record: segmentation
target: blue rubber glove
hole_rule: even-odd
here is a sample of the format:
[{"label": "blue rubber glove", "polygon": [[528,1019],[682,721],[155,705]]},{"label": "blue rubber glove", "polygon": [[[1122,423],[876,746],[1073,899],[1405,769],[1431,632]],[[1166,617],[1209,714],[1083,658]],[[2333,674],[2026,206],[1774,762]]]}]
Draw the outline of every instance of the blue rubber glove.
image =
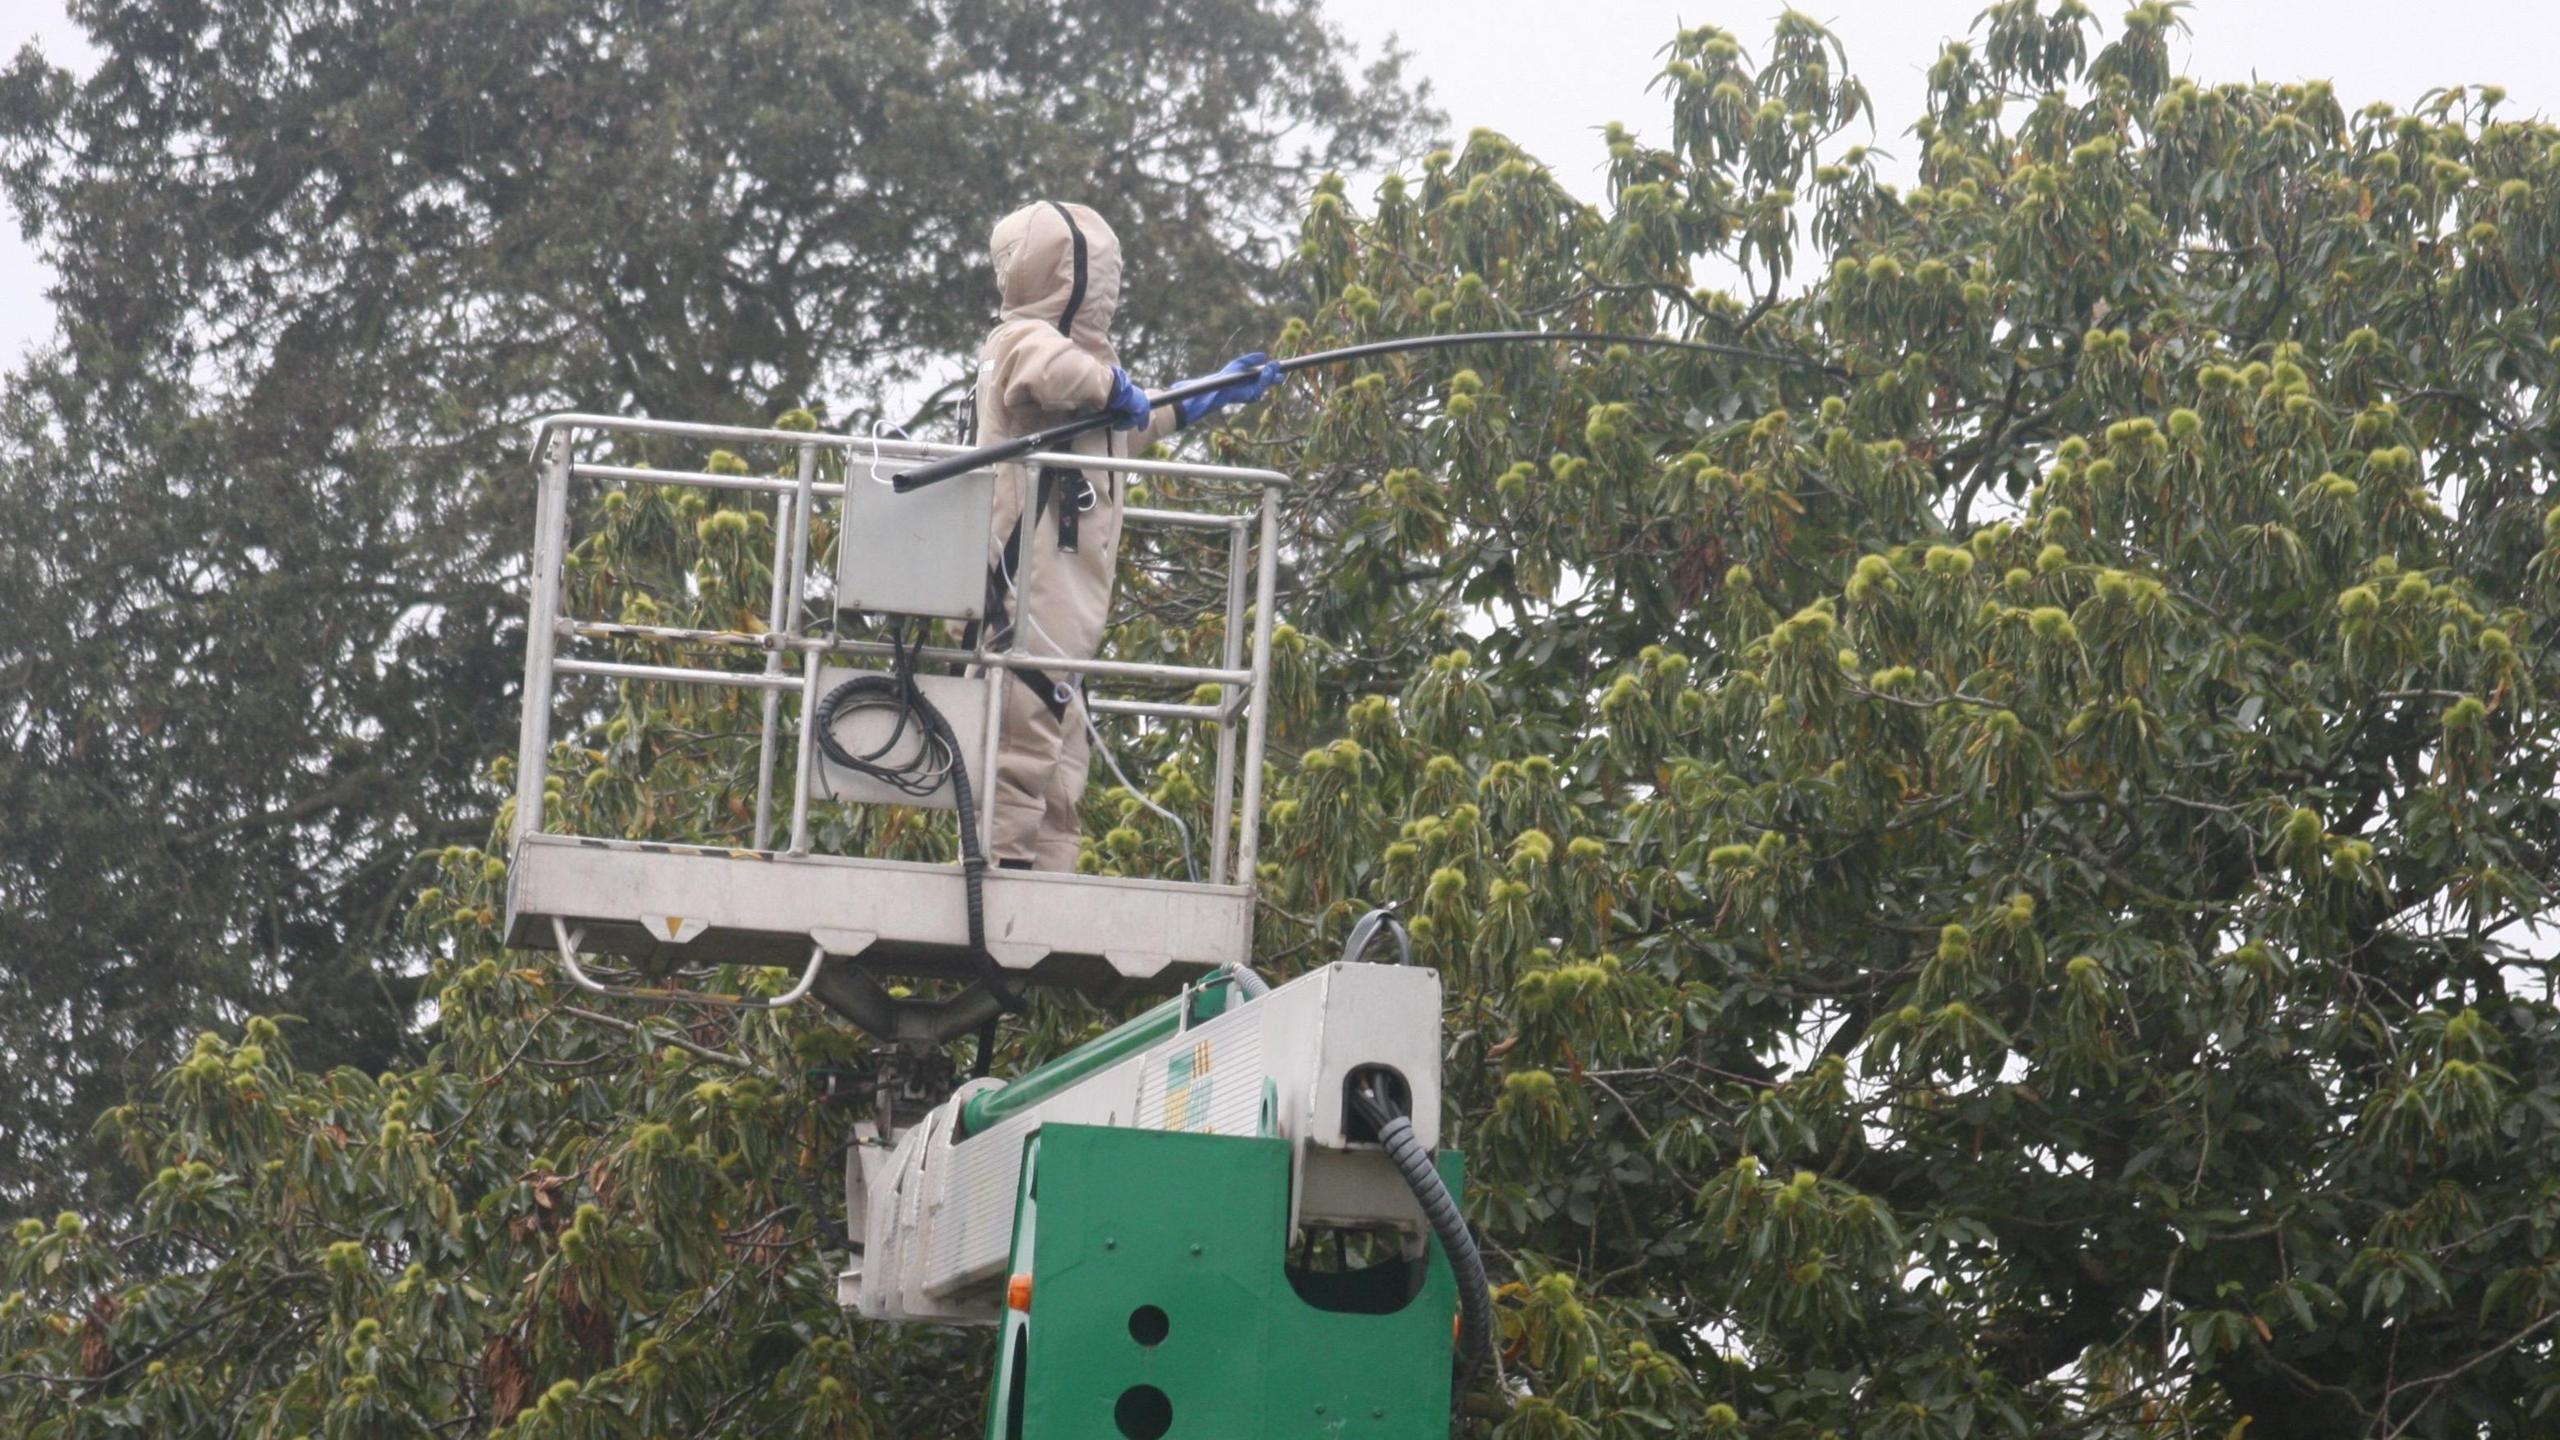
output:
[{"label": "blue rubber glove", "polygon": [[1239,376],[1235,382],[1212,391],[1176,401],[1181,425],[1188,426],[1209,413],[1228,406],[1246,404],[1258,400],[1281,380],[1283,372],[1262,352],[1253,352],[1232,361],[1217,374]]},{"label": "blue rubber glove", "polygon": [[1113,416],[1112,428],[1119,430],[1141,429],[1149,423],[1152,405],[1146,392],[1134,383],[1123,369],[1113,367],[1113,388],[1105,407],[1106,412]]}]

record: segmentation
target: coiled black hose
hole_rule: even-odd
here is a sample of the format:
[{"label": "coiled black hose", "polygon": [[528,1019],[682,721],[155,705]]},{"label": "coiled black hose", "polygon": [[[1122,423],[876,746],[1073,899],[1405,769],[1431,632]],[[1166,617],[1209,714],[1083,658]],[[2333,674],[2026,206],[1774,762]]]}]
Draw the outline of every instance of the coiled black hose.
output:
[{"label": "coiled black hose", "polygon": [[1490,1354],[1493,1318],[1489,1279],[1479,1249],[1429,1150],[1420,1141],[1409,1118],[1368,1084],[1353,1089],[1353,1100],[1378,1135],[1379,1142],[1406,1182],[1449,1259],[1460,1297],[1459,1362],[1462,1377],[1476,1370]]},{"label": "coiled black hose", "polygon": [[[818,746],[831,762],[883,781],[906,794],[926,797],[947,781],[953,789],[960,840],[970,958],[980,983],[997,999],[1001,1013],[1018,1012],[1024,1004],[986,947],[983,882],[986,865],[978,834],[975,802],[965,759],[952,726],[914,682],[912,649],[900,648],[893,673],[852,676],[821,697],[812,720]],[[894,705],[900,714],[888,740],[866,755],[854,755],[833,734],[835,723],[848,706],[874,707]],[[998,1021],[991,1017],[978,1033],[973,1075],[984,1076],[991,1066]],[[921,736],[916,757],[902,763],[886,759],[913,721]]]}]

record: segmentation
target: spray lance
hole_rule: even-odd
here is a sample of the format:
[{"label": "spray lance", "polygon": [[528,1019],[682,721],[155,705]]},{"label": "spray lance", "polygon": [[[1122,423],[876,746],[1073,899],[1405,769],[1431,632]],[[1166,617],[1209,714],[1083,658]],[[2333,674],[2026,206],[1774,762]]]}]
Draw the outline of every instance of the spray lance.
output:
[{"label": "spray lance", "polygon": [[[1510,330],[1408,337],[1378,341],[1288,358],[1276,363],[1282,372],[1346,363],[1375,356],[1474,345],[1526,343],[1591,343],[1690,351],[1846,375],[1840,368],[1804,357],[1712,342],[1658,336],[1582,331]],[[962,474],[1038,452],[1055,449],[1077,436],[1113,423],[1114,414],[1104,410],[1079,417],[1050,428],[949,456],[893,476],[893,490],[902,494]],[[1236,382],[1237,375],[1222,372],[1181,383],[1148,397],[1151,405],[1160,406],[1216,391]]]}]

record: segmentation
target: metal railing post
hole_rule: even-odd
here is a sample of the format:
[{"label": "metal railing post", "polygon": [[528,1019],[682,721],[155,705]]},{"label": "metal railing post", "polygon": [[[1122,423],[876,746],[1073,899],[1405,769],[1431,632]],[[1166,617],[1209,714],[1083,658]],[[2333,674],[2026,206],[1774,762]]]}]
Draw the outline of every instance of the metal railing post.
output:
[{"label": "metal railing post", "polygon": [[820,661],[819,653],[813,651],[806,654],[801,685],[802,706],[798,731],[796,775],[788,852],[794,855],[805,855],[809,848],[809,805],[813,756],[815,752],[815,730],[811,720],[816,708]]},{"label": "metal railing post", "polygon": [[[1211,840],[1210,884],[1227,884],[1230,858],[1236,841],[1233,834],[1236,743],[1232,706],[1239,692],[1235,685],[1221,684]],[[1226,611],[1221,667],[1232,671],[1242,665],[1245,636],[1245,571],[1249,553],[1243,516],[1229,526]]]},{"label": "metal railing post", "polygon": [[[752,837],[753,849],[769,849],[780,698],[779,692],[768,688],[761,697],[759,742],[757,754],[757,786]],[[785,606],[793,597],[788,594],[790,545],[797,503],[793,496],[778,494],[774,498],[774,545],[770,571],[769,600],[766,624],[769,631],[787,624]],[[780,675],[785,658],[779,649],[767,652],[764,668],[766,675]]]},{"label": "metal railing post", "polygon": [[1271,643],[1276,576],[1278,510],[1276,490],[1266,484],[1261,492],[1251,663],[1252,676],[1244,761],[1241,826],[1238,841],[1238,878],[1247,886],[1256,883],[1264,760],[1271,704]]},{"label": "metal railing post", "polygon": [[787,596],[790,610],[782,632],[790,637],[799,635],[806,606],[806,584],[810,559],[810,538],[813,532],[815,477],[818,450],[814,444],[804,443],[799,447],[795,492],[795,544],[791,554]]},{"label": "metal railing post", "polygon": [[[781,633],[786,641],[798,638],[805,609],[805,590],[814,530],[814,489],[817,452],[815,444],[803,443],[798,449],[796,484],[793,500],[796,541],[791,550],[785,588],[787,611],[781,618]],[[794,774],[790,853],[805,854],[808,848],[808,809],[815,740],[811,719],[815,709],[820,658],[813,650],[805,659]],[[769,701],[778,705],[778,694]]]},{"label": "metal railing post", "polygon": [[560,613],[567,502],[572,453],[571,428],[563,426],[549,435],[549,454],[541,464],[528,612],[524,687],[517,767],[517,799],[510,844],[543,830],[551,723],[553,667]]},{"label": "metal railing post", "polygon": [[[809,490],[817,483],[817,446],[800,446],[799,475],[790,494],[772,497],[776,524],[787,511],[792,546],[786,552],[777,537],[773,547],[773,609],[765,613],[765,629],[788,641],[797,637],[806,600],[800,589],[809,581],[809,538],[816,513]],[[783,701],[782,692],[765,691],[765,749],[755,797],[755,848],[763,852],[773,791],[773,742]],[[809,747],[805,734],[799,750],[799,769],[791,772],[791,832],[796,849],[809,805]],[[777,650],[765,657],[765,674],[781,674],[784,654]],[[809,705],[801,703],[801,731],[809,727]]]},{"label": "metal railing post", "polygon": [[978,775],[974,778],[974,799],[980,812],[977,822],[981,848],[991,865],[995,858],[987,848],[992,844],[997,770],[1000,763],[1004,703],[1008,685],[1017,683],[1002,665],[985,665],[981,676],[985,690],[985,722]]}]

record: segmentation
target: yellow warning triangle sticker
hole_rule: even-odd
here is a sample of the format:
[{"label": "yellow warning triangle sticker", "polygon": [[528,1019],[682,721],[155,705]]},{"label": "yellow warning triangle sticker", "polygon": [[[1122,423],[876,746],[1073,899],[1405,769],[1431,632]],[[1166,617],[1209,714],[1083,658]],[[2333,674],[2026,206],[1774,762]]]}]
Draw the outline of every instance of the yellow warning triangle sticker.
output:
[{"label": "yellow warning triangle sticker", "polygon": [[642,913],[637,918],[643,930],[661,943],[679,945],[688,943],[708,930],[708,922],[702,918],[668,914]]}]

